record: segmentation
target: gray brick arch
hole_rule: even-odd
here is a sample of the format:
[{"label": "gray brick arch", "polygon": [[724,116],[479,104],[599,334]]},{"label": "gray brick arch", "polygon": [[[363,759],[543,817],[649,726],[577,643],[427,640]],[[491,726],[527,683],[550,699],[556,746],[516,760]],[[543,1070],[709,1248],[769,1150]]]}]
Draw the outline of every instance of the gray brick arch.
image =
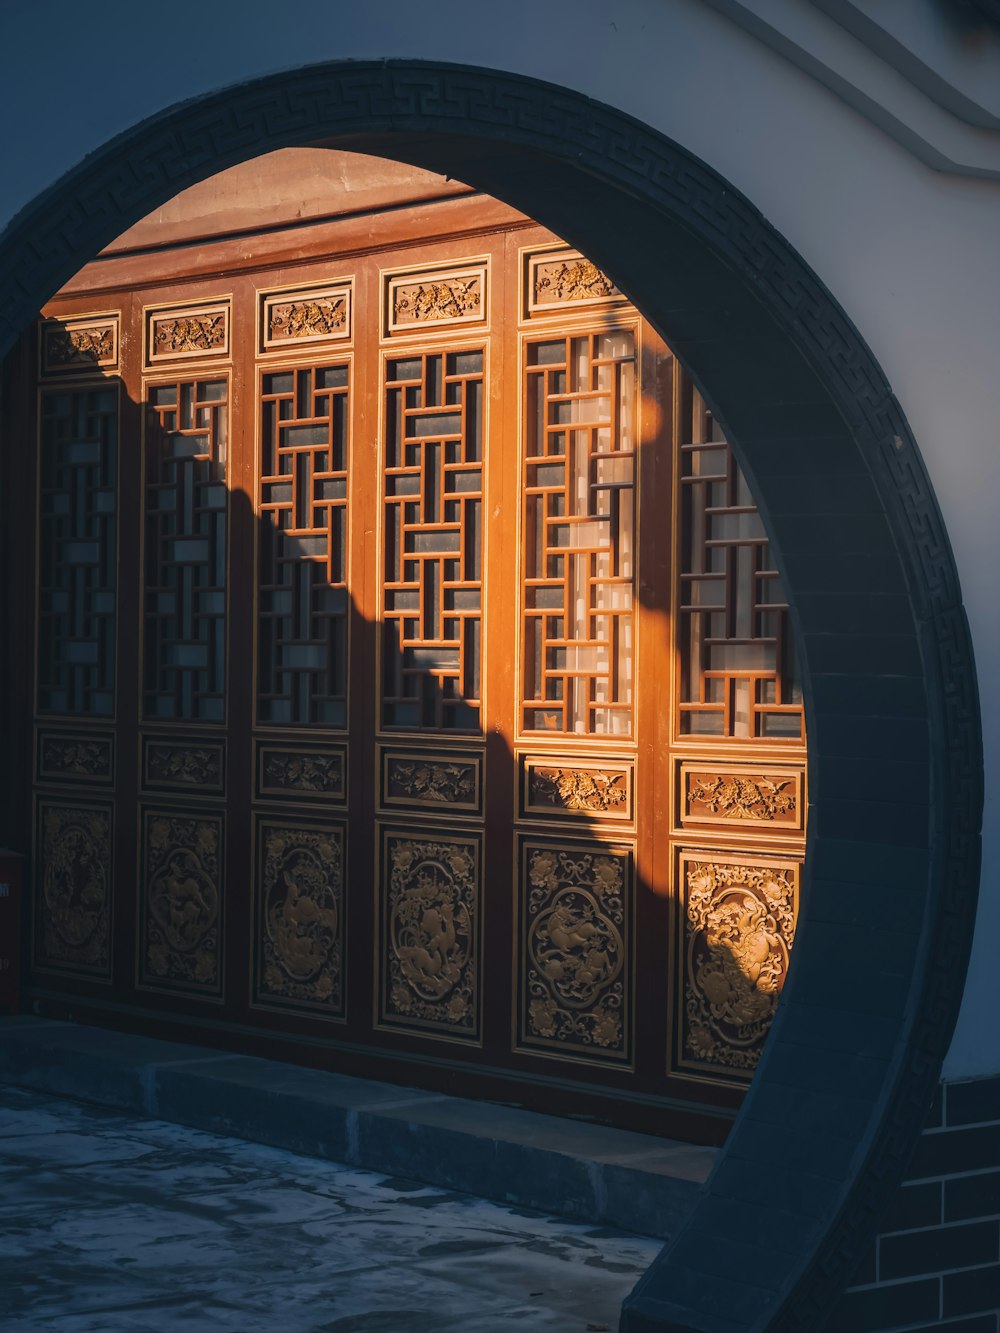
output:
[{"label": "gray brick arch", "polygon": [[481,69],[411,62],[325,64],[269,77],[171,108],[107,144],[29,205],[0,238],[0,353],[71,274],[127,226],[184,187],[224,167],[279,147],[321,143],[391,156],[462,178],[516,205],[588,252],[652,320],[705,389],[754,484],[787,580],[805,665],[813,806],[802,919],[791,976],[760,1070],[697,1211],[625,1303],[626,1330],[818,1330],[904,1167],[926,1110],[958,1009],[974,919],[981,807],[981,741],[971,644],[947,536],[915,443],[879,367],[845,313],[789,245],[719,175],[651,128],[564,88]]}]

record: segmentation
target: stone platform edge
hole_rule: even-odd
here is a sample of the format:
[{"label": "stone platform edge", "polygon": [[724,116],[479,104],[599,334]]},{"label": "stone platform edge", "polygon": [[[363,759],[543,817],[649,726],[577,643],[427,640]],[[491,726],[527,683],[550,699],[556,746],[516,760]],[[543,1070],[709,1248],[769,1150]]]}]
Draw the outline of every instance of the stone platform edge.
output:
[{"label": "stone platform edge", "polygon": [[138,1035],[21,1015],[0,1019],[0,1082],[193,1127],[522,1207],[669,1240],[689,1215],[718,1151],[486,1102],[480,1102]]}]

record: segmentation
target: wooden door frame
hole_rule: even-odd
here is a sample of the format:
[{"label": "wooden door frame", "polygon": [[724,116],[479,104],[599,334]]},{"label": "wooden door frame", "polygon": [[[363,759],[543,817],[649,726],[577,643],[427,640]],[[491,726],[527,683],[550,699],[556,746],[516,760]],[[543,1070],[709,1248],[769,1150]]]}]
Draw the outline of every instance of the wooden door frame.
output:
[{"label": "wooden door frame", "polygon": [[[974,924],[982,805],[982,743],[971,641],[946,531],[915,441],[876,361],[847,316],[796,252],[727,181],[655,130],[571,90],[497,71],[414,61],[337,62],[270,76],[173,107],[117,137],[25,207],[0,238],[0,271],[10,275],[0,296],[0,354],[71,275],[128,226],[183,188],[242,160],[286,146],[328,146],[381,154],[456,177],[510,202],[588,254],[650,319],[702,387],[753,487],[787,583],[802,652],[809,741],[810,847],[795,961],[764,1057],[725,1151],[690,1221],[626,1300],[623,1329],[712,1330],[726,1317],[756,1330],[818,1329],[877,1223],[919,1131],[957,1016]],[[766,1244],[770,1226],[783,1228],[781,1249]],[[752,1228],[742,1217],[752,1200]]]}]

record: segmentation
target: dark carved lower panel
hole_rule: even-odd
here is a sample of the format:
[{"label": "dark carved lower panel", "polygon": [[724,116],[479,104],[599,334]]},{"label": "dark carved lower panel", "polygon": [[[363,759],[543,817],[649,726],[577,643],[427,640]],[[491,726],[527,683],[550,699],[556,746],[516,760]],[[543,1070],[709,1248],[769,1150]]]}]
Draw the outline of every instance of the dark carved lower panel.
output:
[{"label": "dark carved lower panel", "polygon": [[279,744],[258,740],[256,744],[256,794],[258,799],[273,799],[344,804],[347,797],[347,745],[316,746],[301,742]]},{"label": "dark carved lower panel", "polygon": [[338,1018],[344,1017],[344,930],[345,828],[343,824],[313,825],[261,819],[257,824],[255,897],[256,903],[255,976],[254,1003],[260,1006],[311,1011]]},{"label": "dark carved lower panel", "polygon": [[197,738],[181,738],[145,735],[143,739],[143,785],[147,790],[178,791],[198,791],[203,794],[223,794],[225,779],[225,742],[220,740]]},{"label": "dark carved lower panel", "polygon": [[436,839],[404,831],[383,830],[380,863],[380,1025],[478,1042],[480,1025],[481,841],[477,835]]},{"label": "dark carved lower panel", "polygon": [[111,785],[114,779],[114,737],[111,733],[41,728],[37,731],[37,750],[36,773],[39,782],[70,783],[83,783],[99,785]]},{"label": "dark carved lower panel", "polygon": [[91,978],[110,979],[111,972],[112,869],[113,859],[113,808],[110,803],[80,805],[41,799],[38,804],[36,912],[34,938],[34,962],[37,967],[53,968]]},{"label": "dark carved lower panel", "polygon": [[415,812],[449,815],[462,814],[482,814],[482,754],[468,751],[456,752],[382,749],[380,754],[381,776],[381,803],[383,807],[409,808]]},{"label": "dark carved lower panel", "polygon": [[680,934],[678,1066],[703,1072],[748,1077],[755,1069],[777,1005],[793,942],[798,902],[799,864],[792,861],[737,857],[703,852],[680,852],[678,878],[683,924]]},{"label": "dark carved lower panel", "polygon": [[223,815],[201,815],[194,817],[175,811],[146,809],[142,816],[140,864],[140,922],[139,985],[218,998],[222,991]]},{"label": "dark carved lower panel", "polygon": [[519,1046],[553,1055],[591,1061],[629,1063],[632,1057],[633,961],[633,854],[626,848],[602,844],[564,844],[527,840],[522,843],[518,977],[519,993]]}]

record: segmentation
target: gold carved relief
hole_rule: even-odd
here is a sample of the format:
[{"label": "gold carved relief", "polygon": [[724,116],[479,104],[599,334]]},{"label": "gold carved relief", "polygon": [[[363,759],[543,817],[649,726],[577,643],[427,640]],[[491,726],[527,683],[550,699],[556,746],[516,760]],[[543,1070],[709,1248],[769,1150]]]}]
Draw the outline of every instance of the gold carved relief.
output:
[{"label": "gold carved relief", "polygon": [[296,292],[264,297],[264,347],[269,349],[284,343],[318,342],[344,339],[349,336],[350,297],[348,290],[338,291]]},{"label": "gold carved relief", "polygon": [[522,895],[524,902],[522,922],[522,1041],[558,1052],[584,1052],[591,1058],[626,1060],[630,1057],[630,929],[631,867],[629,854],[616,849],[585,849],[529,844],[525,849]]},{"label": "gold carved relief", "polygon": [[116,367],[118,360],[118,316],[107,316],[88,320],[58,320],[44,321],[42,332],[42,368],[44,373],[56,373],[92,369],[98,367],[106,369]]},{"label": "gold carved relief", "polygon": [[229,346],[229,307],[225,302],[216,305],[181,309],[152,311],[148,313],[147,359],[149,363],[184,357],[227,354]]},{"label": "gold carved relief", "polygon": [[143,927],[141,965],[145,985],[218,994],[221,990],[221,950],[222,816],[190,818],[165,812],[149,812],[145,815],[143,845]]},{"label": "gold carved relief", "polygon": [[578,253],[565,251],[531,256],[529,261],[528,294],[529,311],[549,308],[565,304],[578,305],[613,300],[622,296],[615,284],[593,263]]},{"label": "gold carved relief", "polygon": [[800,775],[794,772],[763,774],[732,770],[700,770],[684,765],[683,780],[686,804],[685,817],[703,822],[732,821],[764,822],[799,828],[800,824]]},{"label": "gold carved relief", "polygon": [[224,777],[224,756],[222,743],[182,744],[145,738],[144,782],[148,787],[185,788],[197,788],[203,791],[222,792]]},{"label": "gold carved relief", "polygon": [[612,816],[623,819],[630,819],[630,769],[605,767],[597,769],[568,766],[551,767],[536,760],[526,760],[526,774],[525,812],[543,813],[562,812],[577,815]]},{"label": "gold carved relief", "polygon": [[685,904],[683,1000],[681,1061],[748,1073],[756,1067],[785,976],[794,935],[797,906],[798,867],[797,863],[753,864],[741,861],[709,862],[684,853],[680,860]]},{"label": "gold carved relief", "polygon": [[259,828],[258,891],[259,910],[258,931],[259,1002],[319,1008],[329,1015],[341,1016],[344,1008],[343,935],[344,899],[344,834],[341,827],[320,828],[262,823]]},{"label": "gold carved relief", "polygon": [[108,783],[113,780],[113,738],[105,734],[40,732],[39,737],[38,764],[38,776],[40,780],[97,782]]},{"label": "gold carved relief", "polygon": [[472,839],[435,841],[399,834],[387,834],[382,871],[384,903],[383,922],[384,937],[383,1022],[395,1027],[433,1027],[458,1037],[473,1038],[478,1036],[479,992],[479,843]]},{"label": "gold carved relief", "polygon": [[419,276],[409,275],[390,278],[388,284],[388,332],[394,332],[406,328],[478,321],[485,319],[486,266],[473,268],[441,272]]},{"label": "gold carved relief", "polygon": [[258,752],[258,789],[261,796],[297,797],[314,800],[325,799],[342,802],[346,794],[345,771],[345,752],[339,749],[327,750],[288,749],[261,745]]},{"label": "gold carved relief", "polygon": [[110,940],[112,852],[112,818],[110,806],[89,807],[39,803],[39,869],[38,928],[35,939],[35,961],[42,966],[52,965],[74,971],[109,976],[111,971]]},{"label": "gold carved relief", "polygon": [[480,777],[481,755],[462,756],[456,755],[434,758],[416,753],[383,751],[383,802],[388,805],[412,806],[459,812],[477,812],[480,804]]}]

